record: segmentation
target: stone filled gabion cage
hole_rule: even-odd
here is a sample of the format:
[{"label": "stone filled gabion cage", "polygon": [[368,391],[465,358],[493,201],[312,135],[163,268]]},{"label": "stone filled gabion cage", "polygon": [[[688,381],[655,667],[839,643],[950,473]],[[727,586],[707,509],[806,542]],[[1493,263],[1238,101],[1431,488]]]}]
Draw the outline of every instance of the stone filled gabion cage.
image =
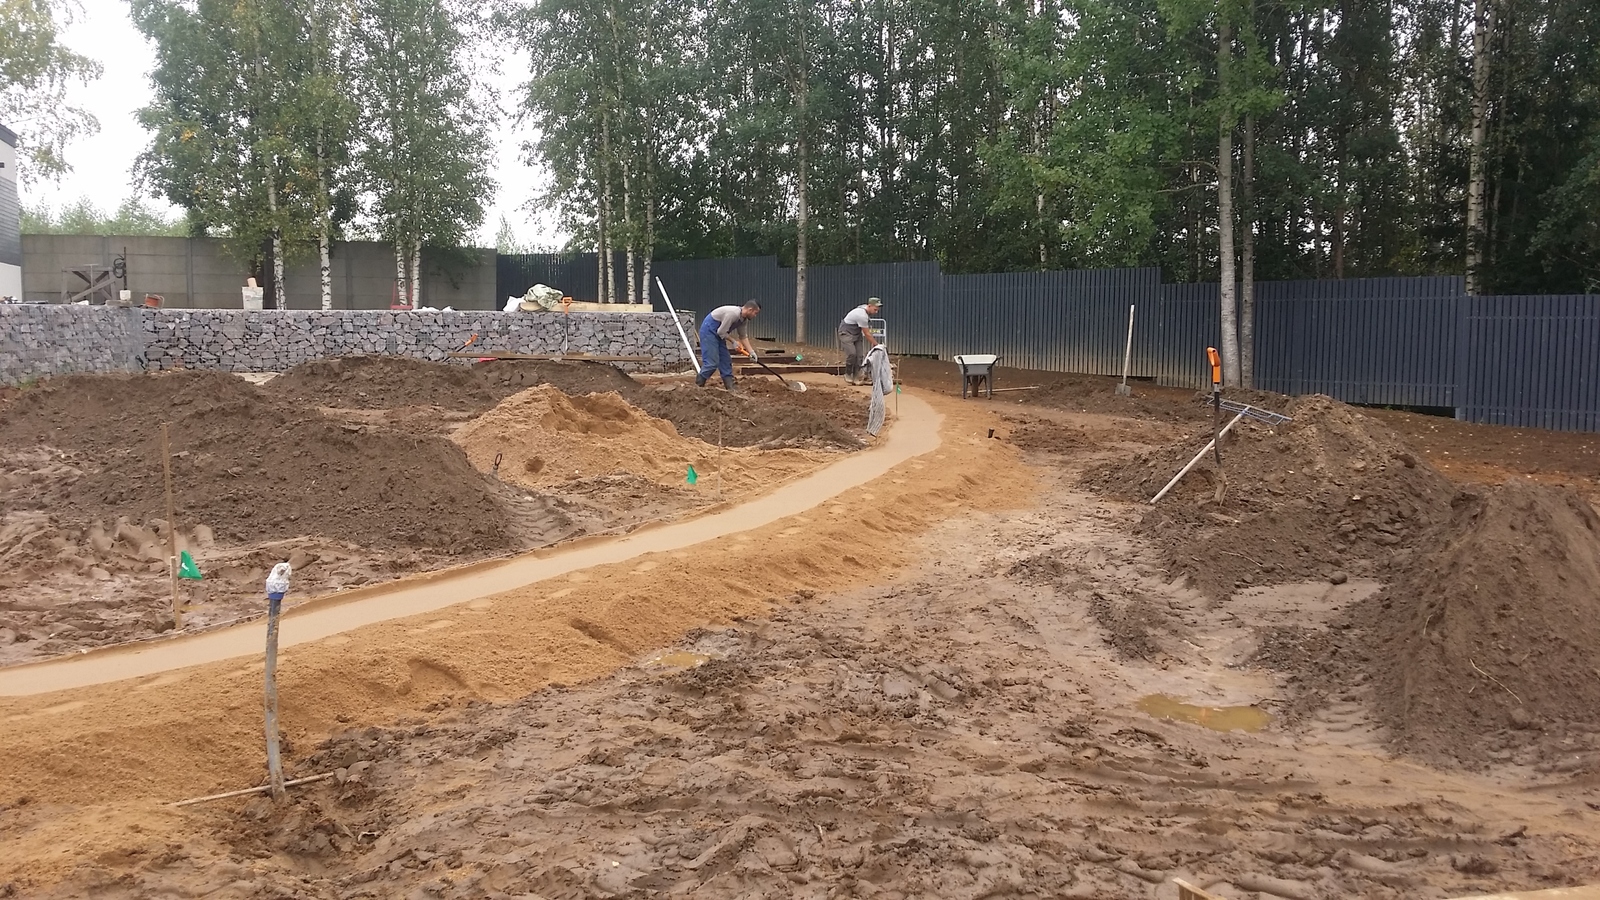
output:
[{"label": "stone filled gabion cage", "polygon": [[0,383],[15,384],[59,374],[157,371],[183,369],[240,372],[280,372],[312,360],[364,355],[469,363],[470,359],[451,360],[472,339],[470,352],[640,357],[612,363],[634,373],[684,371],[691,364],[669,313],[509,313],[493,311],[377,310],[330,311],[112,308],[50,305],[0,305]]}]

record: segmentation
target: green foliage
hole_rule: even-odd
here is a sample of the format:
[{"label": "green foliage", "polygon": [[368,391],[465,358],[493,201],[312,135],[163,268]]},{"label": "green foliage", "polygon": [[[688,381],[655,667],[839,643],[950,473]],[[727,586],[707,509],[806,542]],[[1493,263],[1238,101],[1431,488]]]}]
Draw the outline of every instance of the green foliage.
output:
[{"label": "green foliage", "polygon": [[180,219],[168,219],[136,198],[126,199],[112,214],[103,213],[87,196],[56,211],[47,206],[22,208],[21,229],[24,234],[98,235],[123,236],[187,236],[188,224]]},{"label": "green foliage", "polygon": [[98,132],[98,121],[88,110],[66,104],[66,91],[71,85],[97,79],[103,70],[99,63],[65,48],[59,41],[60,31],[78,9],[71,0],[0,0],[0,121],[18,135],[20,176],[24,179],[55,179],[71,170],[63,153],[68,142]]},{"label": "green foliage", "polygon": [[[530,0],[501,17],[511,36],[534,52],[522,109],[541,133],[529,156],[553,174],[550,195],[580,243],[592,246],[628,169],[633,222],[614,210],[609,228],[621,246],[643,246],[637,210],[652,207],[655,255],[673,257],[773,254],[794,260],[801,147],[805,141],[812,263],[937,259],[949,272],[1154,264],[1179,281],[1218,277],[1217,152],[1219,123],[1255,119],[1254,222],[1257,277],[1266,279],[1462,272],[1471,84],[1471,5],[1449,0],[985,0],[709,0],[670,7],[647,0]],[[1591,0],[1497,0],[1502,6],[1493,46],[1487,281],[1498,291],[1578,290],[1597,278],[1596,192],[1600,190],[1600,19]],[[1219,30],[1231,34],[1219,68]]]},{"label": "green foliage", "polygon": [[353,89],[363,100],[360,113],[361,140],[355,145],[354,160],[365,200],[365,211],[381,236],[407,253],[418,246],[460,247],[480,224],[494,185],[488,175],[488,130],[494,119],[492,104],[472,77],[469,56],[475,49],[471,38],[480,27],[472,5],[454,0],[353,0],[354,26],[349,30]]}]

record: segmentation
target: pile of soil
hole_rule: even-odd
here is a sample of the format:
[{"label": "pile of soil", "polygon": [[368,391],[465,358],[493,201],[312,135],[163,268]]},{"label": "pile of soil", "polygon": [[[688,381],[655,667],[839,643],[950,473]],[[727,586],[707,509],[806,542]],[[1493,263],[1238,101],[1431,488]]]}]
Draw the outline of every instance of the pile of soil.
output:
[{"label": "pile of soil", "polygon": [[395,357],[355,356],[335,359],[314,360],[295,367],[264,384],[267,394],[311,406],[357,409],[388,409],[406,406],[429,406],[473,412],[484,411],[518,388],[490,382],[480,370],[464,365],[449,365]]},{"label": "pile of soil", "polygon": [[177,514],[181,523],[209,526],[219,538],[250,542],[316,534],[376,548],[406,547],[451,553],[506,548],[515,544],[496,486],[473,469],[459,449],[445,439],[333,422],[315,411],[265,393],[232,374],[181,372],[157,376],[77,376],[55,379],[24,394],[0,410],[0,446],[11,451],[43,446],[63,451],[62,461],[83,474],[56,487],[49,512],[56,525],[86,536],[90,526],[124,517],[142,523],[165,515],[159,422],[170,421]]},{"label": "pile of soil", "polygon": [[863,441],[848,430],[845,423],[864,429],[867,416],[866,394],[856,403],[847,396],[825,391],[791,392],[778,383],[748,378],[741,382],[742,395],[731,395],[719,388],[696,388],[692,384],[674,383],[642,389],[628,396],[631,402],[654,417],[672,421],[679,433],[715,445],[769,449],[807,447],[854,450],[864,446]]},{"label": "pile of soil", "polygon": [[747,480],[768,481],[811,467],[825,459],[822,455],[799,450],[753,451],[746,449],[719,450],[715,445],[679,434],[672,422],[649,415],[614,392],[572,396],[547,384],[521,391],[459,429],[453,437],[479,471],[496,472],[501,480],[535,489],[544,489],[598,476],[630,475],[665,488],[687,489],[686,474],[691,465],[699,475],[709,475],[720,468],[729,487]]},{"label": "pile of soil", "polygon": [[1574,490],[1514,480],[1483,494],[1461,494],[1447,539],[1399,577],[1386,592],[1354,608],[1301,673],[1301,691],[1321,698],[1349,683],[1370,679],[1377,711],[1397,749],[1437,763],[1476,766],[1513,759],[1526,764],[1547,764],[1559,756],[1574,758],[1573,735],[1600,731],[1600,609],[1595,587],[1600,584],[1600,515]]},{"label": "pile of soil", "polygon": [[727,447],[813,447],[857,449],[864,445],[849,429],[866,425],[865,396],[857,403],[832,392],[791,393],[778,384],[755,378],[741,380],[745,396],[731,396],[717,387],[699,389],[683,383],[644,385],[612,365],[590,361],[501,360],[469,366],[397,358],[358,356],[305,363],[268,382],[263,389],[269,394],[313,406],[358,409],[391,409],[408,406],[430,406],[479,414],[512,395],[535,385],[550,385],[569,395],[612,392],[653,416],[672,421],[680,434],[716,444],[720,438]]},{"label": "pile of soil", "polygon": [[[1403,564],[1449,520],[1453,486],[1391,431],[1347,405],[1319,395],[1296,399],[1286,411],[1294,421],[1273,429],[1245,419],[1224,442],[1223,457],[1226,487],[1222,503],[1214,502],[1218,471],[1210,454],[1159,504],[1144,514],[1136,530],[1159,548],[1174,571],[1189,575],[1199,589],[1220,599],[1241,586],[1318,577],[1380,576]],[[1128,460],[1091,469],[1082,480],[1085,486],[1118,499],[1146,504],[1210,439],[1209,429]]]}]

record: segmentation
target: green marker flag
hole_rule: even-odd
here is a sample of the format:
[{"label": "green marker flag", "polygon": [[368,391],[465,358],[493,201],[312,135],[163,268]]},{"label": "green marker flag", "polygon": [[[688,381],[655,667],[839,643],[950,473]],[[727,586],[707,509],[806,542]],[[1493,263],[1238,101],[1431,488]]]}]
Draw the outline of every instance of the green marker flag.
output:
[{"label": "green marker flag", "polygon": [[901,393],[901,386],[898,382],[895,386],[895,391],[897,394]]},{"label": "green marker flag", "polygon": [[189,552],[185,550],[180,552],[180,562],[178,575],[181,578],[193,580],[202,580],[203,577],[195,562]]},{"label": "green marker flag", "polygon": [[698,476],[694,467],[691,465],[688,467],[686,481],[690,486],[696,484],[698,480]]}]

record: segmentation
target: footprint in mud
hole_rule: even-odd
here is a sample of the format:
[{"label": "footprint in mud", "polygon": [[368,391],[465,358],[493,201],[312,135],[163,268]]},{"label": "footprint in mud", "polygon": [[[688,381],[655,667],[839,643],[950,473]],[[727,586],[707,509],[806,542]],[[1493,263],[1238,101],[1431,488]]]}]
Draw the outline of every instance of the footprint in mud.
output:
[{"label": "footprint in mud", "polygon": [[431,622],[417,628],[409,629],[407,633],[415,635],[437,631],[450,629],[456,626],[455,620],[451,619],[444,619]]},{"label": "footprint in mud", "polygon": [[488,610],[493,607],[494,601],[489,598],[478,598],[468,603],[465,608],[469,611],[474,612],[483,612]]},{"label": "footprint in mud", "polygon": [[132,692],[138,693],[173,684],[183,681],[188,676],[181,672],[174,672],[153,677],[134,686]]},{"label": "footprint in mud", "polygon": [[352,641],[350,637],[343,635],[336,635],[325,639],[321,642],[323,646],[336,647],[349,645]]},{"label": "footprint in mud", "polygon": [[636,574],[640,574],[648,572],[658,568],[660,564],[659,561],[649,560],[641,563],[633,568],[632,572]]},{"label": "footprint in mud", "polygon": [[448,667],[425,659],[413,658],[407,662],[410,677],[407,682],[398,689],[397,693],[405,695],[420,691],[425,694],[436,694],[466,690],[471,690],[470,685],[460,676]]},{"label": "footprint in mud", "polygon": [[545,598],[545,601],[559,599],[568,596],[574,593],[575,588],[563,588],[552,593]]},{"label": "footprint in mud", "polygon": [[0,721],[9,722],[17,722],[40,716],[58,715],[78,710],[87,705],[86,701],[72,701],[43,708],[33,712],[11,715]]},{"label": "footprint in mud", "polygon": [[589,572],[578,571],[570,573],[567,577],[568,582],[581,583],[590,581],[592,577]]}]

